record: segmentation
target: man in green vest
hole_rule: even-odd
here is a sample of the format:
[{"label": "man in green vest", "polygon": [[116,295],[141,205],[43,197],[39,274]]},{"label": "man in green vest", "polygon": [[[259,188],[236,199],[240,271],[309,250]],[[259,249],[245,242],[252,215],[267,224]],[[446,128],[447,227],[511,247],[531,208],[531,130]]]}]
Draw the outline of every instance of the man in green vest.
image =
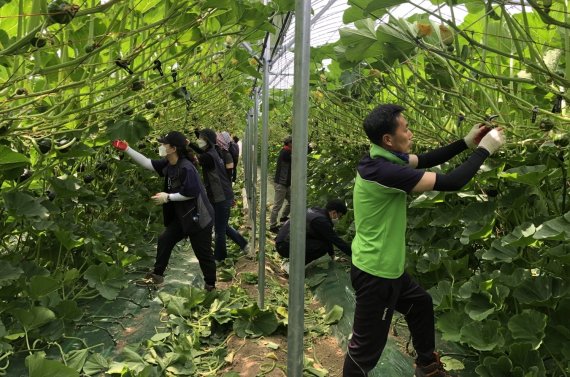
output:
[{"label": "man in green vest", "polygon": [[[393,104],[385,104],[377,107],[364,120],[364,129],[371,143],[370,154],[364,157],[358,165],[353,197],[356,232],[352,245],[352,257],[351,280],[355,291],[356,301],[352,337],[349,343],[343,371],[343,377],[366,376],[375,367],[385,346],[394,310],[402,313],[407,321],[417,355],[415,377],[442,377],[449,376],[435,351],[435,333],[433,303],[430,295],[422,288],[404,271],[407,194],[431,191],[457,191],[469,182],[477,172],[485,159],[497,151],[505,142],[503,131],[498,128],[491,129],[480,125],[475,125],[465,137],[448,145],[420,155],[410,154],[413,135],[403,114],[404,108]],[[465,162],[447,174],[441,174],[419,170],[439,165],[468,149],[474,150]]]}]

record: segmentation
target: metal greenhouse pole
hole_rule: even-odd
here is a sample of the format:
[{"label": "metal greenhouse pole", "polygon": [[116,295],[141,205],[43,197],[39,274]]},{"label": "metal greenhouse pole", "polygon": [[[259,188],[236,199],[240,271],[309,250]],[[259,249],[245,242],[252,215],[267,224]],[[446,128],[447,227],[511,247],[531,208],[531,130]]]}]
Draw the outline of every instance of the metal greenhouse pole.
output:
[{"label": "metal greenhouse pole", "polygon": [[251,250],[255,250],[256,246],[257,224],[257,165],[257,133],[259,117],[259,88],[254,87],[254,103],[250,143],[251,141],[251,161],[250,165],[251,169],[251,183],[252,195],[250,211],[252,220],[252,240],[250,243],[250,248],[254,248]]},{"label": "metal greenhouse pole", "polygon": [[258,275],[259,307],[263,309],[264,305],[265,273],[265,255],[266,233],[267,190],[268,174],[268,150],[269,124],[269,78],[270,74],[269,70],[270,66],[270,34],[267,33],[264,46],[263,61],[262,114],[262,123],[261,154],[260,205],[260,218],[259,241],[259,252]]},{"label": "metal greenhouse pole", "polygon": [[294,85],[293,90],[294,97],[293,112],[293,140],[291,192],[291,226],[289,294],[288,349],[288,376],[299,377],[303,376],[303,360],[304,306],[304,293],[306,217],[307,141],[308,108],[310,43],[310,26],[311,2],[304,0],[295,0],[295,7]]}]

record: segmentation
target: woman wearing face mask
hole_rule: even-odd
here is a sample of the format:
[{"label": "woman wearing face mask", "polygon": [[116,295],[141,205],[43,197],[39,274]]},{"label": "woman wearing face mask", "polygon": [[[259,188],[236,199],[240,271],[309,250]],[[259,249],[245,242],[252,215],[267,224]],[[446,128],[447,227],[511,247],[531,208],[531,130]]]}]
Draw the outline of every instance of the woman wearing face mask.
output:
[{"label": "woman wearing face mask", "polygon": [[164,178],[164,190],[151,197],[155,204],[163,206],[163,213],[165,229],[158,239],[156,261],[153,270],[146,275],[144,279],[137,281],[138,285],[154,285],[164,283],[164,274],[174,247],[177,243],[185,238],[189,237],[194,252],[198,260],[205,282],[205,289],[210,290],[214,289],[216,278],[216,268],[211,246],[211,240],[214,211],[208,200],[205,188],[200,180],[198,172],[187,156],[188,152],[186,148],[187,141],[185,136],[179,132],[173,131],[158,140],[161,144],[158,148],[159,155],[164,158],[157,160],[151,160],[128,146],[125,141],[116,140],[112,143],[115,148],[128,154],[136,163],[145,168],[156,172]]},{"label": "woman wearing face mask", "polygon": [[217,135],[212,129],[204,129],[197,132],[198,139],[197,146],[191,145],[198,154],[199,163],[202,168],[203,176],[208,197],[214,208],[215,212],[215,244],[214,255],[217,262],[223,261],[227,256],[226,236],[229,236],[240,248],[244,252],[248,252],[248,245],[247,240],[232,227],[228,223],[230,215],[230,210],[233,203],[234,196],[230,179],[226,171],[226,167],[217,146]]}]

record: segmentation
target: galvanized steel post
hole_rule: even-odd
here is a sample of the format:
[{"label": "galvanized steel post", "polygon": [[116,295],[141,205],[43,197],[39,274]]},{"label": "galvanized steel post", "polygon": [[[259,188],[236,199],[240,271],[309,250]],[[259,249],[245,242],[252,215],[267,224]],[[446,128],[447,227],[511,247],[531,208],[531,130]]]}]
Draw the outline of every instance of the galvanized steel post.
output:
[{"label": "galvanized steel post", "polygon": [[266,222],[267,200],[268,164],[269,111],[269,95],[270,43],[270,34],[268,33],[266,39],[264,48],[263,61],[262,114],[262,120],[261,157],[260,201],[260,217],[259,240],[259,244],[258,285],[259,297],[258,302],[260,308],[264,308],[265,269]]},{"label": "galvanized steel post", "polygon": [[310,26],[311,2],[304,0],[295,0],[295,42],[294,75],[293,136],[292,149],[291,212],[289,299],[288,344],[288,364],[287,375],[291,377],[301,377],[303,373],[303,357],[304,311],[304,293],[306,217],[307,141],[308,108],[310,43]]}]

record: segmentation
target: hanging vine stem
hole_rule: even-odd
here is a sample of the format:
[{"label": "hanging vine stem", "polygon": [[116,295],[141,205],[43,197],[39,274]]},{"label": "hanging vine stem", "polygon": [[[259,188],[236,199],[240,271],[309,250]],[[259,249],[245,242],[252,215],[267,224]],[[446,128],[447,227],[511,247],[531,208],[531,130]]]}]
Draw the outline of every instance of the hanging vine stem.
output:
[{"label": "hanging vine stem", "polygon": [[[42,24],[31,30],[24,36],[19,35],[18,40],[0,52],[0,56],[4,56],[11,55],[15,53],[20,49],[28,44],[36,35],[39,32],[46,26],[47,26],[47,22],[44,21]],[[105,12],[108,8],[117,3],[121,2],[123,0],[109,0],[109,1],[101,5],[91,9],[81,10],[76,13],[75,18],[83,16],[88,14]],[[24,14],[23,9],[20,14]],[[19,0],[22,2],[24,0]]]},{"label": "hanging vine stem", "polygon": [[[442,22],[446,23],[450,27],[457,33],[467,40],[470,45],[478,47],[485,51],[492,52],[507,58],[511,58],[524,64],[529,67],[534,69],[540,73],[551,78],[560,85],[565,86],[570,82],[569,79],[561,76],[529,61],[524,58],[524,56],[516,56],[479,42],[469,36],[467,32],[461,29],[453,23],[445,19],[441,18],[436,14],[420,5],[415,4],[416,7],[431,15],[438,18]],[[451,55],[443,53],[441,50],[432,50],[436,53],[440,54],[449,58]],[[504,79],[500,76],[495,76],[495,78],[499,78]],[[453,60],[458,60],[454,55]],[[514,78],[504,78],[507,79],[516,79]],[[467,67],[471,69],[472,67],[466,66]]]}]

